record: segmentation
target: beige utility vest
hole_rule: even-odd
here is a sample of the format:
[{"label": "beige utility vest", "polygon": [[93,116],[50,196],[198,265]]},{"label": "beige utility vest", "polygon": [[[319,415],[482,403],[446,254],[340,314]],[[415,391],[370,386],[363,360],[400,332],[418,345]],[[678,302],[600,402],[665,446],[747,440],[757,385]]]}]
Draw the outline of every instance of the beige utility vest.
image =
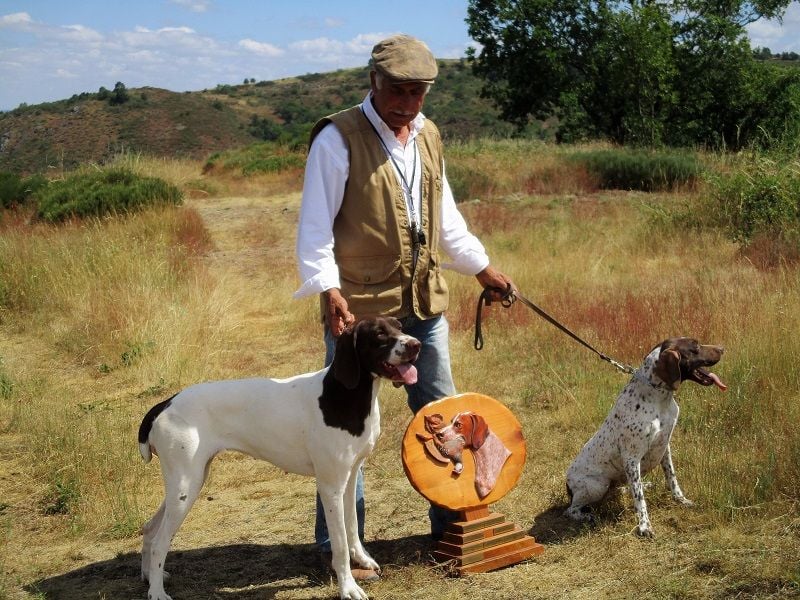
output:
[{"label": "beige utility vest", "polygon": [[339,269],[341,292],[348,302],[350,311],[359,318],[371,315],[384,315],[402,318],[413,314],[424,319],[443,313],[448,306],[448,289],[442,273],[438,255],[443,173],[442,144],[438,130],[429,119],[417,137],[422,169],[420,222],[427,244],[420,246],[417,267],[413,269],[412,243],[405,197],[394,168],[370,122],[357,106],[324,118],[316,124],[311,133],[311,142],[324,126],[332,121],[343,136],[349,151],[349,173],[341,208],[334,221],[334,256]]}]

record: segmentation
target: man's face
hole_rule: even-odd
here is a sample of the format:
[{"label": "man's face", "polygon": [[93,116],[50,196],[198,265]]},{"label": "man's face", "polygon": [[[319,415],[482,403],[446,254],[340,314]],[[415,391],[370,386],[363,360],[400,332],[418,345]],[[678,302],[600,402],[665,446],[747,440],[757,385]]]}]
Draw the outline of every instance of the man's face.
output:
[{"label": "man's face", "polygon": [[377,112],[387,125],[394,130],[398,130],[408,125],[417,115],[421,111],[428,88],[428,84],[420,82],[395,82],[385,77],[379,90],[376,85],[376,72],[371,74],[373,102]]}]

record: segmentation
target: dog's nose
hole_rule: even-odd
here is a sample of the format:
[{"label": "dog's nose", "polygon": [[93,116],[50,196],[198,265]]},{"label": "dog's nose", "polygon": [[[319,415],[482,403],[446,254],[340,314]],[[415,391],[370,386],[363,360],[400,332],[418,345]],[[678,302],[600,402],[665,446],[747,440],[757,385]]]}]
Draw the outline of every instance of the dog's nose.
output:
[{"label": "dog's nose", "polygon": [[421,342],[415,338],[411,337],[405,342],[406,354],[412,358],[415,358],[419,353],[421,346]]}]

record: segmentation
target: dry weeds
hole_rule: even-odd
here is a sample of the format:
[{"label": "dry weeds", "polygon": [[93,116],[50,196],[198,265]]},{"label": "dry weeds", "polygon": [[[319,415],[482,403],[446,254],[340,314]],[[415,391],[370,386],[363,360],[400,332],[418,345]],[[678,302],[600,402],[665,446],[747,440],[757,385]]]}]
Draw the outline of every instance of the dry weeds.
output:
[{"label": "dry weeds", "polygon": [[[576,196],[522,196],[464,205],[464,213],[489,247],[494,263],[514,277],[522,292],[606,352],[635,365],[653,344],[670,335],[688,334],[729,348],[717,372],[732,386],[727,394],[687,386],[680,394],[682,414],[672,450],[684,490],[698,505],[688,510],[672,503],[657,472],[648,499],[657,538],[649,542],[630,534],[636,522],[625,494],[603,505],[597,528],[578,527],[560,516],[566,502],[563,475],[567,465],[606,413],[626,378],[519,305],[486,311],[484,351],[471,349],[478,286],[470,278],[451,275],[452,355],[458,388],[494,396],[508,405],[523,424],[529,459],[519,485],[495,507],[547,546],[542,557],[496,572],[460,578],[429,562],[425,501],[407,484],[399,458],[400,441],[410,418],[402,393],[387,386],[382,393],[383,436],[367,467],[367,547],[385,568],[383,579],[367,588],[372,598],[724,598],[780,598],[799,596],[798,431],[800,280],[792,267],[758,270],[728,242],[713,233],[686,233],[655,227],[646,195],[594,193]],[[26,255],[0,272],[23,278],[39,298],[20,298],[18,308],[0,313],[0,382],[14,387],[0,397],[0,599],[144,599],[147,587],[139,580],[139,527],[161,499],[158,461],[145,467],[138,456],[134,433],[146,408],[186,384],[203,379],[255,375],[283,376],[320,367],[323,352],[315,301],[290,300],[297,283],[293,263],[294,226],[299,195],[265,190],[257,195],[191,199],[186,207],[109,223],[36,231],[13,228],[0,237],[0,256],[9,259],[9,247]],[[333,598],[336,585],[319,566],[313,547],[314,482],[236,454],[218,457],[208,485],[175,540],[168,567],[173,575],[168,586],[174,598]]]}]

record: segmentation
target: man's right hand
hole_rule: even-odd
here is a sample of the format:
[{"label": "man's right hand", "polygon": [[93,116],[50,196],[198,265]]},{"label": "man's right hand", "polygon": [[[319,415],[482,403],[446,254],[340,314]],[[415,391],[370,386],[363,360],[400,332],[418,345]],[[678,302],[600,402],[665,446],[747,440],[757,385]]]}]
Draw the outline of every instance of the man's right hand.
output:
[{"label": "man's right hand", "polygon": [[325,309],[325,318],[328,326],[334,337],[339,337],[347,326],[351,324],[355,321],[355,317],[348,309],[348,304],[338,288],[330,288],[322,293],[323,302]]}]

